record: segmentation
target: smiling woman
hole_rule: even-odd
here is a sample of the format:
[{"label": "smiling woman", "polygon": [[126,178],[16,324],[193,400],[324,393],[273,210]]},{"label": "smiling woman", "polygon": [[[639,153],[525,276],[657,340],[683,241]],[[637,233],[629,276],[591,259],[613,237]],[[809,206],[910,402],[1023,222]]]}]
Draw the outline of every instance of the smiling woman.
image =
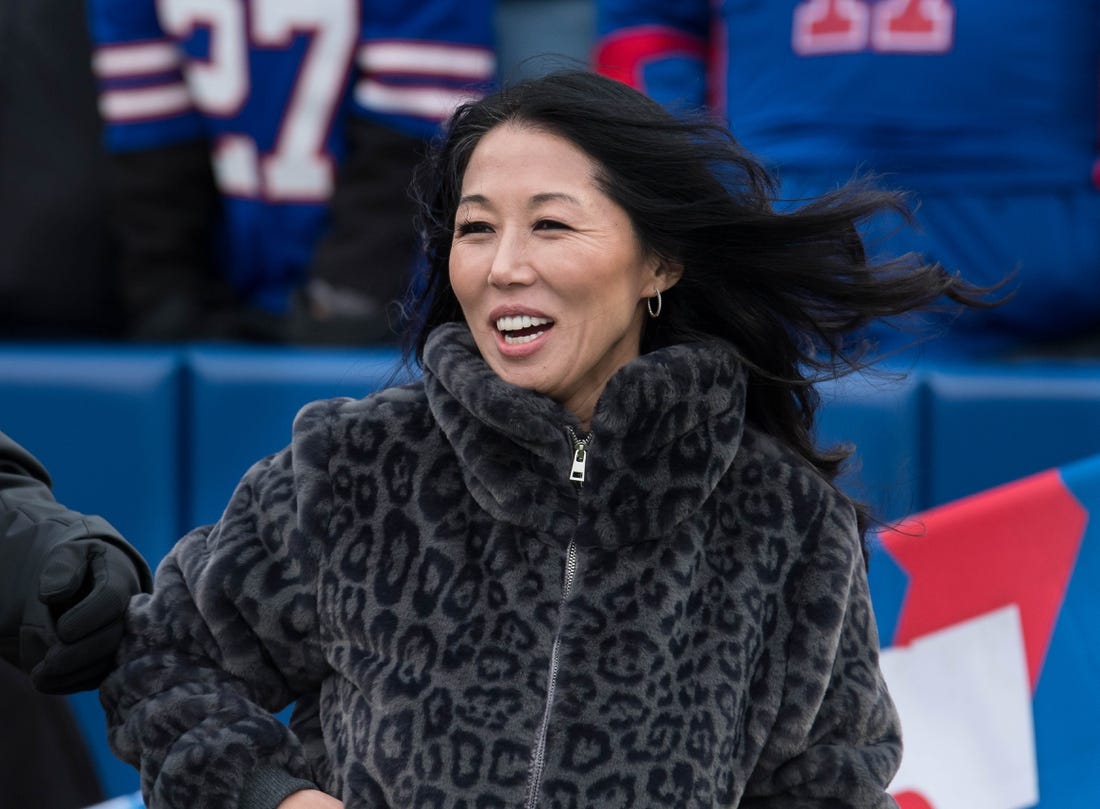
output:
[{"label": "smiling woman", "polygon": [[[833,483],[845,453],[814,445],[814,376],[851,368],[849,334],[873,319],[949,297],[968,304],[978,292],[937,267],[907,261],[868,265],[855,227],[862,217],[899,204],[896,196],[856,186],[782,215],[772,209],[770,176],[719,127],[676,119],[622,84],[582,71],[537,78],[460,108],[417,179],[428,271],[408,348],[424,371],[419,381],[367,397],[316,402],[300,411],[289,447],[249,469],[219,522],[186,535],[159,567],[154,594],[132,602],[119,667],[102,689],[116,753],[141,767],[149,808],[463,807],[892,807],[886,788],[901,759],[900,727],[880,670],[862,538],[869,515]],[[297,705],[287,726],[272,715],[293,701]]]},{"label": "smiling woman", "polygon": [[486,135],[475,149],[464,176],[449,264],[451,285],[482,357],[503,380],[542,393],[562,403],[587,429],[596,403],[611,376],[640,353],[645,300],[675,284],[680,271],[646,251],[635,234],[627,213],[597,185],[598,167],[583,151],[562,137],[521,124],[505,124]]}]

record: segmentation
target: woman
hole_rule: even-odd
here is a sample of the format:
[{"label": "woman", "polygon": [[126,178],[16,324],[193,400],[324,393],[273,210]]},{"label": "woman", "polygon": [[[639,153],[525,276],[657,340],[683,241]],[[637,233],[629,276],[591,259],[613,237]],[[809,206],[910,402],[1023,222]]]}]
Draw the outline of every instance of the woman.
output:
[{"label": "woman", "polygon": [[[783,217],[770,210],[770,178],[721,131],[673,120],[636,91],[588,73],[539,78],[460,109],[419,181],[429,272],[412,345],[424,371],[421,381],[365,398],[314,403],[298,414],[290,447],[249,470],[218,524],[190,532],[159,568],[154,596],[135,599],[121,665],[103,689],[116,753],[141,767],[149,807],[345,807],[892,806],[885,789],[901,758],[897,717],[882,679],[860,544],[865,514],[832,485],[841,456],[816,450],[811,439],[815,402],[806,370],[845,348],[844,335],[876,315],[900,313],[946,293],[965,300],[971,292],[936,267],[867,267],[852,222],[895,200],[869,191],[844,192]],[[271,716],[296,700],[288,728]]]}]

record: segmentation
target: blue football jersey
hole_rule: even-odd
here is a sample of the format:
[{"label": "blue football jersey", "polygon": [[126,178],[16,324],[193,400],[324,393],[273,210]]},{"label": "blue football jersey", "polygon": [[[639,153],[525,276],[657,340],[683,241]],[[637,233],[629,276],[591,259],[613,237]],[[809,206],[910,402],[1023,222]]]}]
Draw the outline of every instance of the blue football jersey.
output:
[{"label": "blue football jersey", "polygon": [[901,185],[920,189],[1066,187],[1087,187],[1096,166],[1100,93],[1100,4],[1093,0],[1047,0],[1041,3],[983,0],[599,0],[599,69],[637,87],[672,107],[708,106],[725,116],[739,141],[775,168],[845,179],[856,167],[888,173]]},{"label": "blue football jersey", "polygon": [[301,280],[326,222],[326,207],[345,148],[342,121],[360,115],[410,136],[429,139],[459,102],[482,94],[495,78],[491,0],[410,0],[381,3],[346,0],[87,0],[106,145],[115,152],[149,149],[203,138],[209,145],[216,183],[224,199],[219,241],[225,274],[243,295],[259,306],[279,312]]}]

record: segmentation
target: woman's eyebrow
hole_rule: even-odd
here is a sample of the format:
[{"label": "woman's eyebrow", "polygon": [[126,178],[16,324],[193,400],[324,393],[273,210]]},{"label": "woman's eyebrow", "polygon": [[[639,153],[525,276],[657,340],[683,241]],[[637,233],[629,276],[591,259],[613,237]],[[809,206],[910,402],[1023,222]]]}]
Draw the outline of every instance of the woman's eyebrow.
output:
[{"label": "woman's eyebrow", "polygon": [[533,208],[549,202],[564,202],[579,206],[581,205],[581,201],[577,198],[565,192],[544,192],[531,196],[528,207]]},{"label": "woman's eyebrow", "polygon": [[[578,206],[582,205],[581,201],[576,197],[565,192],[542,192],[532,196],[526,205],[530,210],[552,202],[562,202]],[[475,193],[462,196],[458,202],[458,207],[465,205],[473,205],[492,206],[489,200],[485,195]]]}]

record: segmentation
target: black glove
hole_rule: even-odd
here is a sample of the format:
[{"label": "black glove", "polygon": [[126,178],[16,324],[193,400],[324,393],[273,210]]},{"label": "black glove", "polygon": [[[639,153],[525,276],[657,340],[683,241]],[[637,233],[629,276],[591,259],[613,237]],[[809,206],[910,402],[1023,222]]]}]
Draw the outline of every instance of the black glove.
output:
[{"label": "black glove", "polygon": [[38,690],[47,693],[68,693],[95,688],[114,667],[117,648],[122,637],[125,611],[131,597],[143,590],[139,572],[130,556],[119,548],[103,540],[91,538],[61,542],[50,549],[44,557],[38,582],[38,600],[27,598],[19,634],[20,664]]}]

